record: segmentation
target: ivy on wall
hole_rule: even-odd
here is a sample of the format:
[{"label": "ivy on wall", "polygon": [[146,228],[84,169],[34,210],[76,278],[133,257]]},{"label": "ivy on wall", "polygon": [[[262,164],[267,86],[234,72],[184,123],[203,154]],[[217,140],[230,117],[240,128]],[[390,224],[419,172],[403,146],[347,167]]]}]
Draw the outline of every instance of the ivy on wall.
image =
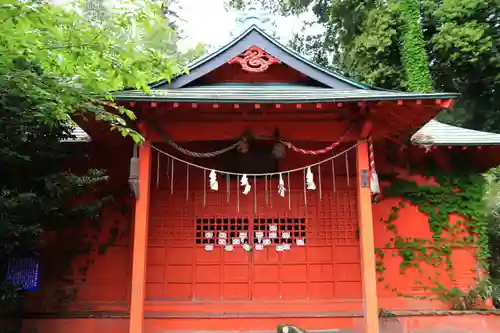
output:
[{"label": "ivy on wall", "polygon": [[421,26],[421,14],[419,6],[419,1],[415,0],[401,0],[396,3],[399,10],[402,29],[401,40],[401,58],[406,74],[408,90],[415,92],[431,92],[433,89],[432,80],[429,68],[429,63],[428,54],[425,45],[424,38]]},{"label": "ivy on wall", "polygon": [[[383,190],[383,197],[397,197],[403,199],[391,209],[388,217],[379,219],[392,234],[391,242],[384,246],[401,258],[400,273],[404,275],[408,268],[414,268],[423,276],[422,280],[415,281],[415,285],[419,285],[426,291],[431,291],[437,298],[448,301],[454,309],[472,308],[479,297],[488,297],[476,289],[468,295],[456,288],[449,289],[439,282],[441,272],[447,272],[450,279],[454,281],[452,254],[455,249],[467,247],[475,249],[474,253],[483,269],[489,256],[488,243],[488,229],[483,198],[485,185],[484,177],[480,174],[467,172],[444,172],[435,167],[429,167],[424,177],[433,177],[439,185],[419,185],[414,181],[400,178],[396,174],[380,176],[391,184]],[[400,210],[405,207],[407,203],[411,203],[428,216],[429,228],[433,235],[430,239],[410,238],[401,236],[395,223],[399,216]],[[385,280],[385,273],[384,258],[386,254],[383,249],[375,249],[377,258],[376,267],[380,282]],[[435,273],[426,276],[421,266],[424,264],[435,269]],[[451,223],[450,217],[453,213],[460,217],[456,223]],[[391,288],[400,296],[411,297],[402,294],[395,288]],[[386,284],[385,287],[391,289],[390,285]],[[428,298],[423,295],[417,298]],[[485,287],[484,283],[477,286]],[[475,267],[471,270],[476,271]]]}]

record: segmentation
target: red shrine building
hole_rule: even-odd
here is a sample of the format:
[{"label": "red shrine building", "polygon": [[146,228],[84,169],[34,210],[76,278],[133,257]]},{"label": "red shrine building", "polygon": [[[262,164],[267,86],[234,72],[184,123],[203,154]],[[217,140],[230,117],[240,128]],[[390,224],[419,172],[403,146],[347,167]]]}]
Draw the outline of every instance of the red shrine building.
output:
[{"label": "red shrine building", "polygon": [[[275,331],[278,324],[293,325],[309,331],[344,331],[370,333],[382,331],[387,323],[379,318],[382,311],[390,311],[397,319],[399,333],[448,326],[500,328],[500,320],[469,313],[438,317],[451,309],[446,303],[417,297],[402,297],[400,293],[422,296],[429,292],[413,283],[413,271],[401,275],[400,260],[390,245],[391,234],[380,221],[389,215],[394,199],[376,199],[384,182],[379,176],[397,169],[404,175],[406,161],[432,158],[445,165],[452,150],[470,161],[477,161],[479,170],[495,164],[491,161],[480,162],[480,149],[451,149],[457,144],[432,138],[438,149],[420,149],[407,140],[441,111],[452,106],[456,93],[413,93],[390,91],[368,86],[323,69],[284,46],[254,24],[227,45],[191,65],[188,74],[151,84],[151,94],[130,90],[117,93],[117,103],[137,112],[136,126],[146,141],[138,147],[93,121],[78,123],[93,140],[76,145],[89,156],[89,166],[108,170],[110,178],[105,188],[115,194],[115,205],[102,212],[101,225],[89,253],[75,256],[71,262],[72,271],[63,280],[53,277],[57,263],[58,235],[47,235],[48,259],[42,262],[41,289],[28,295],[23,331],[45,333],[131,332],[135,333],[237,331]],[[412,205],[402,206],[395,223],[405,237],[433,237],[425,215]],[[476,259],[466,247],[456,252],[455,279],[442,284],[465,289],[475,281]],[[375,248],[385,252],[385,280],[381,279]],[[72,289],[72,300],[63,303],[58,297]],[[500,143],[496,136],[482,148]],[[432,122],[427,125],[436,130],[440,123]],[[425,133],[415,139],[427,142]]]}]

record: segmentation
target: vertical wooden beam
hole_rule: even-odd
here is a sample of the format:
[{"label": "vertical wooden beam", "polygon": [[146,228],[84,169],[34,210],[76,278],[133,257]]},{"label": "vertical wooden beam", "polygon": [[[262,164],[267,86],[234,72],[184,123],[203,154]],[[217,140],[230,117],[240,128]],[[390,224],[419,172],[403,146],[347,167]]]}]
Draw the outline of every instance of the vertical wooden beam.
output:
[{"label": "vertical wooden beam", "polygon": [[363,291],[364,313],[364,333],[379,333],[378,311],[376,267],[374,248],[374,233],[372,211],[371,195],[369,179],[369,166],[368,143],[363,141],[357,147],[357,186],[358,208],[358,218],[360,231],[362,271]]},{"label": "vertical wooden beam", "polygon": [[139,149],[139,196],[136,202],[135,209],[135,217],[133,231],[134,236],[133,241],[132,268],[132,279],[131,294],[130,313],[129,332],[139,333],[143,333],[144,321],[145,280],[146,276],[146,266],[148,233],[149,209],[151,176],[151,169],[152,157],[151,148],[147,140]]}]

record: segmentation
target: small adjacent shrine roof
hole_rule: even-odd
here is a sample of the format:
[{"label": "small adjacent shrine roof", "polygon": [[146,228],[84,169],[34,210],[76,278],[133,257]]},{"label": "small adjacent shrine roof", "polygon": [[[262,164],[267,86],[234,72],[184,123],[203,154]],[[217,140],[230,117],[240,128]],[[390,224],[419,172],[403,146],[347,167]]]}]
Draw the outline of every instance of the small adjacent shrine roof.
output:
[{"label": "small adjacent shrine roof", "polygon": [[480,131],[458,127],[442,123],[435,120],[431,120],[412,136],[411,140],[413,144],[420,145],[447,146],[469,146],[492,145],[500,145],[500,134]]},{"label": "small adjacent shrine roof", "polygon": [[61,141],[64,142],[69,143],[84,142],[89,142],[91,141],[91,137],[89,136],[87,132],[77,125],[75,124],[72,132],[73,138],[65,139]]}]

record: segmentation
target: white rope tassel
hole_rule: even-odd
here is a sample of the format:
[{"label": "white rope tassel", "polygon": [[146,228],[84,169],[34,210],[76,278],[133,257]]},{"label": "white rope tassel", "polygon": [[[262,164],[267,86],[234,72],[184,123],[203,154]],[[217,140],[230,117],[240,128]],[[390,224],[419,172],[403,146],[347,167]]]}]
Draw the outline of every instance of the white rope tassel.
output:
[{"label": "white rope tassel", "polygon": [[368,138],[369,158],[369,163],[371,176],[370,179],[370,187],[372,194],[379,194],[380,192],[380,187],[377,173],[375,168],[374,149],[373,142],[371,137]]},{"label": "white rope tassel", "polygon": [[243,194],[246,195],[250,192],[251,188],[251,186],[248,180],[248,179],[247,175],[243,175],[240,181],[240,185],[243,186],[244,186]]},{"label": "white rope tassel", "polygon": [[278,192],[281,197],[285,197],[286,190],[284,182],[282,175],[283,174],[279,174],[279,181],[278,188]]},{"label": "white rope tassel", "polygon": [[215,171],[216,170],[211,170],[210,174],[209,175],[209,183],[210,189],[214,191],[218,191],[219,188],[217,179],[217,175]]},{"label": "white rope tassel", "polygon": [[379,194],[380,192],[380,188],[378,176],[375,169],[372,169],[371,172],[371,180],[370,185],[372,194]]},{"label": "white rope tassel", "polygon": [[316,190],[316,186],[314,181],[314,177],[312,172],[311,167],[308,167],[306,173],[306,182],[307,190]]}]

